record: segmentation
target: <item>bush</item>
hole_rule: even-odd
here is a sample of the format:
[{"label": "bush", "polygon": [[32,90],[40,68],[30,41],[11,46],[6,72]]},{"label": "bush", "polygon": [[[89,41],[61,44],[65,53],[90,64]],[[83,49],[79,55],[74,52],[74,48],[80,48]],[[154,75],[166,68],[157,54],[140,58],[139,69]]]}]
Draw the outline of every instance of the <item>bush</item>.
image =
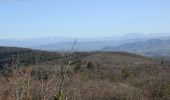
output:
[{"label": "bush", "polygon": [[164,60],[162,58],[161,60],[161,65],[165,64],[164,63]]},{"label": "bush", "polygon": [[94,65],[90,62],[88,62],[87,65],[87,69],[91,69],[89,70],[94,69]]}]

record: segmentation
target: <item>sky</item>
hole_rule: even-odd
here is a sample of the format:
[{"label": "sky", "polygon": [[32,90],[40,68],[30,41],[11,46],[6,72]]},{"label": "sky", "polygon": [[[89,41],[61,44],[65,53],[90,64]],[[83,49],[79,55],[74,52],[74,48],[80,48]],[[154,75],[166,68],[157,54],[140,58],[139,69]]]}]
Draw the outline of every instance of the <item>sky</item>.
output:
[{"label": "sky", "polygon": [[9,38],[40,37],[46,37],[50,36],[63,37],[107,37],[123,35],[129,33],[147,33],[145,34],[152,33],[170,33],[170,0],[0,0],[0,38]]}]

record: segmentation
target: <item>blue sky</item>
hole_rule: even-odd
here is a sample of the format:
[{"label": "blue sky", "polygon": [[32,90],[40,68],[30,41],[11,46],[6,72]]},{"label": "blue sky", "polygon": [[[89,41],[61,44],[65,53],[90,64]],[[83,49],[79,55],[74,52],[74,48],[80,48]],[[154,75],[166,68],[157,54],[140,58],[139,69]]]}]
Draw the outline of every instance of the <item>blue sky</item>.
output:
[{"label": "blue sky", "polygon": [[0,0],[0,33],[1,37],[34,37],[58,36],[61,37],[108,37],[117,35],[121,35],[129,33],[165,33],[163,32],[170,33],[170,0]]}]

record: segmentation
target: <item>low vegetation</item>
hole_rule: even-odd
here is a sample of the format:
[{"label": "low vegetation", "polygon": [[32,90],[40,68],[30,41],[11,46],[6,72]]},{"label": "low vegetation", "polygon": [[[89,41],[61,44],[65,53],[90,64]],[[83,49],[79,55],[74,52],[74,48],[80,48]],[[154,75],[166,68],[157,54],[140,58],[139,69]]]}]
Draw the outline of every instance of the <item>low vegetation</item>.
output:
[{"label": "low vegetation", "polygon": [[[0,99],[3,100],[170,100],[170,67],[169,63],[162,61],[158,62],[157,60],[150,59],[140,56],[123,52],[92,52],[88,53],[84,52],[80,52],[69,54],[62,55],[58,53],[44,53],[44,51],[41,55],[37,55],[40,53],[28,53],[20,54],[19,58],[17,58],[17,55],[14,57],[16,62],[14,64],[4,65],[0,78]],[[6,70],[10,67],[10,71]],[[23,60],[17,60],[21,58]]]}]

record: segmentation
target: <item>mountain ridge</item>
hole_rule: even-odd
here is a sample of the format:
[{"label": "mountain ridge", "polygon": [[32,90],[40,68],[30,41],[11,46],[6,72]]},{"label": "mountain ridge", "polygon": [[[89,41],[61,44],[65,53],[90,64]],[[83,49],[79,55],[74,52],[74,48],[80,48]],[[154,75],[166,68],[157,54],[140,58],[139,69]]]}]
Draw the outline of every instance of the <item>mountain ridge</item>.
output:
[{"label": "mountain ridge", "polygon": [[131,43],[125,43],[118,46],[108,47],[106,47],[100,50],[104,51],[124,51],[131,52],[144,55],[151,56],[169,56],[170,54],[170,39],[165,40],[161,39],[150,39],[152,40],[142,41]]}]

